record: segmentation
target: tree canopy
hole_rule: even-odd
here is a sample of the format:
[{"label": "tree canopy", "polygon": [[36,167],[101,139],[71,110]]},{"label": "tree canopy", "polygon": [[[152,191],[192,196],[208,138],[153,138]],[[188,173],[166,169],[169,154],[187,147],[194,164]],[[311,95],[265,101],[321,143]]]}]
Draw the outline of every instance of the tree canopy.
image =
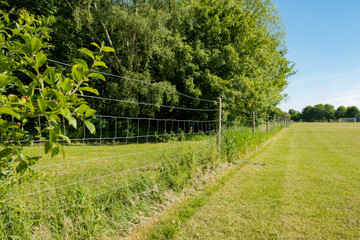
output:
[{"label": "tree canopy", "polygon": [[291,115],[292,120],[297,121],[294,119],[298,113],[300,116],[298,119],[299,122],[301,118],[304,122],[326,121],[335,120],[337,120],[341,118],[354,118],[360,116],[360,110],[355,106],[343,107],[345,106],[340,106],[335,110],[334,106],[330,104],[316,104],[318,105],[311,106],[307,106],[302,110],[301,114],[292,109],[288,110]]},{"label": "tree canopy", "polygon": [[[256,0],[181,0],[177,1],[165,0],[126,0],[121,1],[105,0],[85,0],[45,1],[41,0],[28,1],[13,0],[8,3],[15,12],[22,7],[38,15],[54,16],[55,21],[51,35],[54,48],[49,53],[49,58],[65,62],[80,55],[74,50],[105,39],[105,43],[116,50],[103,59],[109,67],[106,71],[126,77],[141,80],[158,86],[140,84],[121,78],[108,78],[108,82],[93,81],[91,86],[99,90],[100,95],[120,99],[141,101],[156,104],[166,104],[187,107],[214,108],[214,103],[197,101],[176,94],[175,90],[194,97],[215,100],[221,96],[224,100],[224,108],[227,113],[248,114],[252,111],[263,112],[270,111],[286,97],[283,92],[288,83],[286,79],[293,73],[293,65],[286,57],[285,32],[273,3],[269,0],[262,1]],[[115,103],[99,106],[97,102],[97,107],[102,114],[112,113],[148,117],[171,115],[175,117],[181,113],[161,111],[158,107],[152,107]],[[210,118],[209,114],[196,114],[200,118]],[[229,108],[243,109],[241,112]]]}]

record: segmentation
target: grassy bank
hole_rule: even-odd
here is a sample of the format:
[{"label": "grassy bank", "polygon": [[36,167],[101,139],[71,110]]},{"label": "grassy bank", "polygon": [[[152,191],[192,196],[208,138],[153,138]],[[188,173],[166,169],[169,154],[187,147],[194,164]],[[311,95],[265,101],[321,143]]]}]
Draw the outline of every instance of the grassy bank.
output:
[{"label": "grassy bank", "polygon": [[[254,136],[249,128],[239,128],[225,131],[223,136],[222,157],[216,151],[215,136],[197,136],[193,138],[182,140],[169,138],[166,142],[137,144],[119,144],[115,142],[95,142],[66,146],[66,158],[43,158],[35,168],[43,176],[34,182],[12,190],[7,196],[8,200],[2,201],[0,221],[0,237],[5,238],[10,236],[25,239],[86,239],[115,238],[123,236],[143,219],[149,217],[156,209],[160,205],[167,201],[166,193],[170,191],[175,194],[180,193],[183,189],[192,186],[203,175],[210,171],[214,171],[221,162],[232,161],[239,156],[256,147],[278,131],[282,127],[276,127],[269,133],[258,131]],[[36,145],[24,149],[35,154],[43,151],[42,146]]]}]

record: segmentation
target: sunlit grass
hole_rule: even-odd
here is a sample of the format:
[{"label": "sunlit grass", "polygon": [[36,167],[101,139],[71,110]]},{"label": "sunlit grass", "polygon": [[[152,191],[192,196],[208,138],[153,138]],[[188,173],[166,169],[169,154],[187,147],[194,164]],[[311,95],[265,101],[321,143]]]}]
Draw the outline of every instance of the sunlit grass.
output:
[{"label": "sunlit grass", "polygon": [[360,125],[355,123],[304,123],[291,125],[280,137],[256,154],[246,160],[254,163],[237,169],[236,174],[228,180],[224,187],[214,194],[212,198],[199,210],[193,216],[177,235],[177,239],[359,239],[360,204]]},{"label": "sunlit grass", "polygon": [[256,134],[252,134],[251,129],[247,127],[230,130],[224,129],[222,145],[222,156],[218,155],[215,135],[198,134],[194,136],[187,136],[174,137],[170,135],[163,139],[154,140],[150,143],[115,141],[99,141],[98,139],[75,142],[70,146],[64,145],[66,154],[64,159],[61,155],[52,158],[44,153],[44,143],[36,144],[23,148],[28,153],[35,156],[41,154],[43,157],[33,169],[42,176],[34,181],[12,189],[3,205],[0,220],[0,237],[16,236],[25,239],[37,238],[44,239],[88,239],[117,238],[124,235],[143,218],[148,217],[158,205],[166,201],[166,192],[170,191],[179,193],[185,188],[193,185],[196,179],[208,171],[213,171],[220,162],[227,161],[232,161],[250,150],[254,149],[271,136],[280,130],[281,126],[272,128],[271,133],[266,133],[261,130],[257,130]]}]

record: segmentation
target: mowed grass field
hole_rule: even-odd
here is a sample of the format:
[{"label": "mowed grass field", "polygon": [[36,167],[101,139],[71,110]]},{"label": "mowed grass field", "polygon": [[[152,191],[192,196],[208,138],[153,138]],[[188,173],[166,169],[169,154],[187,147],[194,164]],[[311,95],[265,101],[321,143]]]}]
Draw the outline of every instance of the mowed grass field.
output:
[{"label": "mowed grass field", "polygon": [[109,142],[106,144],[99,142],[91,141],[75,143],[71,146],[65,146],[65,158],[61,153],[52,158],[50,154],[44,155],[44,144],[40,145],[39,144],[23,149],[31,156],[41,155],[44,157],[33,167],[36,171],[45,176],[32,183],[12,191],[12,196],[29,196],[32,202],[33,195],[46,194],[58,189],[69,189],[79,184],[89,189],[95,195],[105,193],[117,187],[118,188],[128,184],[130,179],[135,179],[140,178],[146,173],[154,175],[159,174],[159,167],[165,162],[177,161],[183,152],[191,152],[196,153],[204,151],[215,143],[213,136],[198,136],[197,141],[193,140],[189,141],[171,141],[159,143],[119,144],[116,142]]},{"label": "mowed grass field", "polygon": [[181,223],[180,232],[176,235],[176,239],[360,239],[360,123],[298,123],[290,126],[263,148],[247,159],[250,163],[245,166],[238,166],[234,175],[226,182],[224,186],[214,193],[208,202],[202,207],[185,223]]}]

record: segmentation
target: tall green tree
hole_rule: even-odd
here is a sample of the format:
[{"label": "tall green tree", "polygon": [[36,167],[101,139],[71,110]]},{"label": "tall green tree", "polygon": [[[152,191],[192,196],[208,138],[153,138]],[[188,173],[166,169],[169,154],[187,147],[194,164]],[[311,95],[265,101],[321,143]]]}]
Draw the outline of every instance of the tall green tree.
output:
[{"label": "tall green tree", "polygon": [[322,121],[326,119],[326,109],[324,104],[318,104],[314,105],[314,106],[312,110],[313,116],[315,121]]},{"label": "tall green tree", "polygon": [[301,119],[301,114],[300,112],[293,109],[289,109],[288,113],[290,114],[290,119],[296,122],[299,122]]},{"label": "tall green tree", "polygon": [[347,111],[346,107],[342,106],[339,106],[336,110],[335,114],[335,118],[338,119],[345,117],[346,109]]},{"label": "tall green tree", "polygon": [[[25,1],[14,0],[10,4],[17,8],[26,8],[49,15],[54,14],[56,23],[52,37],[52,41],[56,47],[50,54],[51,57],[64,61],[79,56],[74,50],[90,42],[98,42],[103,38],[116,50],[104,59],[109,67],[108,72],[119,74],[126,78],[109,78],[105,84],[96,80],[92,83],[102,96],[133,101],[201,108],[215,108],[213,103],[199,101],[174,94],[176,90],[191,96],[215,100],[219,97],[224,98],[224,107],[239,108],[243,110],[235,114],[247,114],[253,111],[261,112],[270,111],[286,96],[282,93],[288,83],[286,79],[293,73],[293,66],[286,56],[285,32],[272,1],[244,0],[131,0],[124,1],[102,0],[66,0],[62,1],[56,0],[43,4],[43,0]],[[135,104],[109,103],[96,103],[102,114],[111,114],[137,116],[174,116],[208,118],[214,118],[215,116],[207,114],[169,112],[157,107],[146,107]],[[138,79],[147,83],[155,84],[155,87],[126,79],[128,78]],[[229,108],[227,112],[234,111]]]},{"label": "tall green tree", "polygon": [[358,107],[354,106],[349,106],[346,111],[345,116],[347,118],[352,118],[356,117],[360,115],[360,111]]},{"label": "tall green tree", "polygon": [[304,122],[314,122],[316,120],[315,116],[315,112],[313,107],[311,106],[306,106],[302,111],[301,116],[302,114],[302,118]]},{"label": "tall green tree", "polygon": [[336,112],[334,106],[330,104],[326,104],[324,105],[325,111],[325,117],[329,123],[330,120],[335,118],[335,114]]},{"label": "tall green tree", "polygon": [[182,69],[177,76],[183,76],[182,81],[192,82],[204,98],[212,98],[220,96],[231,100],[226,103],[234,107],[250,110],[261,111],[275,107],[283,98],[282,92],[287,84],[286,78],[293,72],[289,62],[285,57],[286,49],[284,42],[284,32],[278,19],[277,13],[271,1],[189,0],[179,1],[178,8],[179,13],[182,17],[176,27],[183,37],[191,57],[187,59],[192,63],[192,68]]}]

